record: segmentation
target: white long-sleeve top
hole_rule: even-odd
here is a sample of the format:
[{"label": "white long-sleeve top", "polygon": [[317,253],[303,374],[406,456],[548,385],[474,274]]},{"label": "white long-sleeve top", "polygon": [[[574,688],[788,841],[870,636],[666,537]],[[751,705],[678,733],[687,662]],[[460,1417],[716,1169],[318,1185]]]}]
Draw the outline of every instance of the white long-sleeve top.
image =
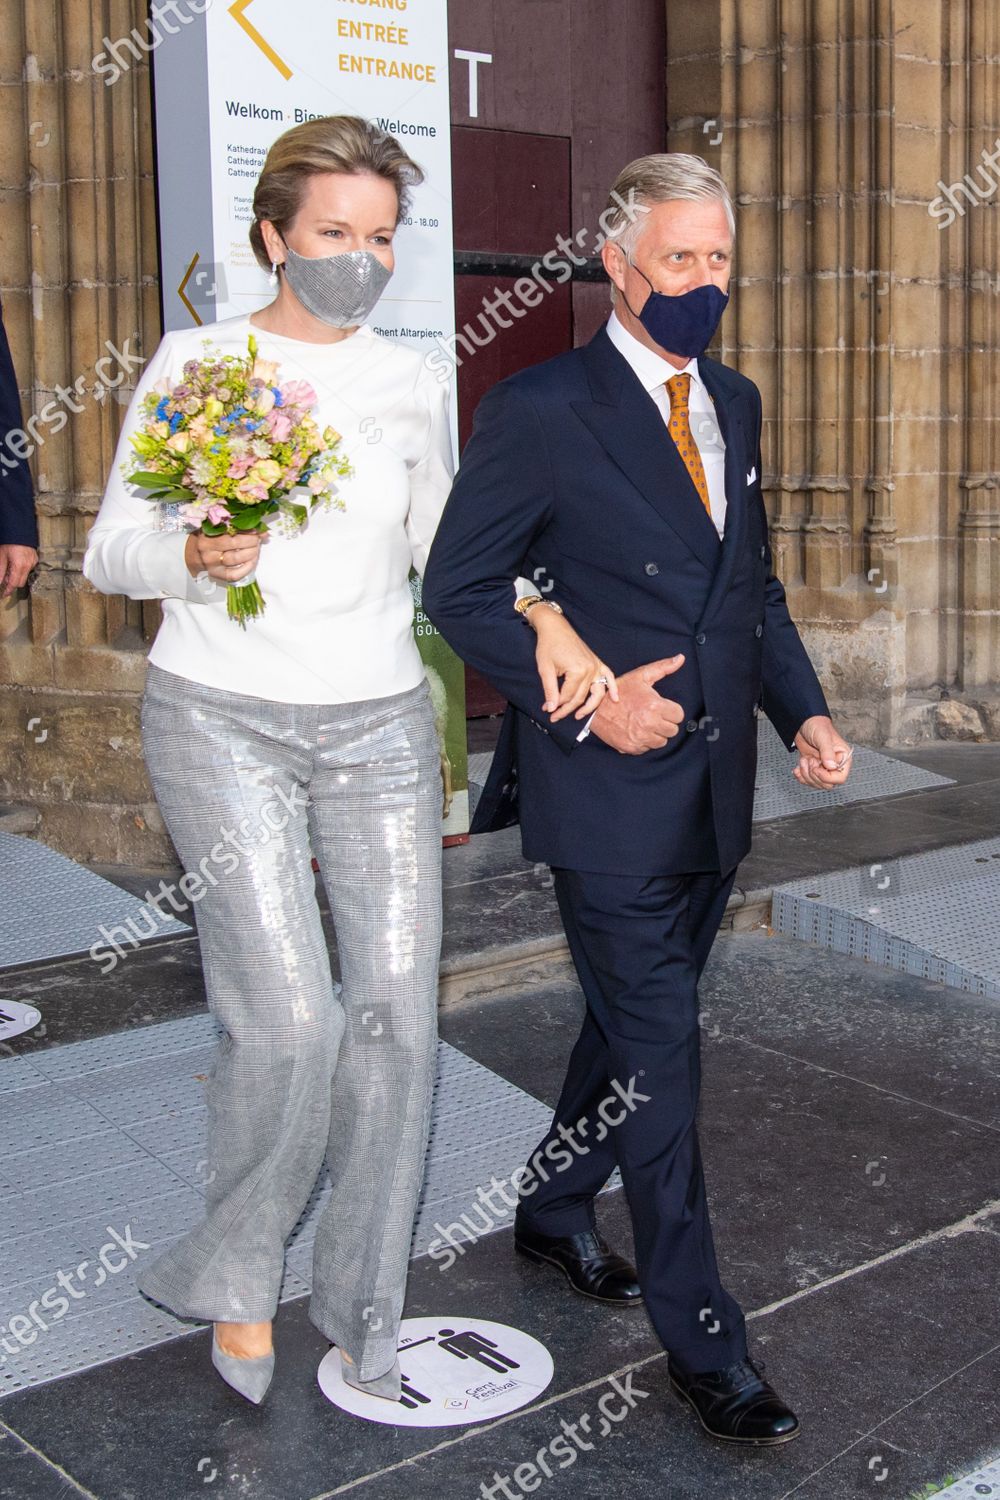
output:
[{"label": "white long-sleeve top", "polygon": [[[220,689],[288,703],[352,702],[404,692],[420,683],[424,671],[412,632],[414,606],[408,578],[411,565],[421,574],[451,483],[453,469],[447,387],[434,378],[417,351],[384,340],[364,326],[335,344],[315,344],[265,331],[242,315],[198,328],[167,333],[143,372],[125,420],[112,469],[84,559],[84,575],[102,592],[163,600],[163,619],[148,658],[165,671]],[[267,610],[243,630],[227,614],[225,586],[193,579],[183,559],[188,532],[160,529],[159,508],[123,479],[120,464],[135,457],[128,438],[139,426],[138,403],[158,380],[180,381],[185,360],[202,357],[206,338],[214,351],[246,355],[249,332],[257,338],[259,358],[279,361],[278,380],[308,379],[319,397],[313,414],[321,430],[329,424],[339,432],[355,473],[337,484],[346,509],[316,507],[303,534],[283,536],[273,520],[256,572]]]}]

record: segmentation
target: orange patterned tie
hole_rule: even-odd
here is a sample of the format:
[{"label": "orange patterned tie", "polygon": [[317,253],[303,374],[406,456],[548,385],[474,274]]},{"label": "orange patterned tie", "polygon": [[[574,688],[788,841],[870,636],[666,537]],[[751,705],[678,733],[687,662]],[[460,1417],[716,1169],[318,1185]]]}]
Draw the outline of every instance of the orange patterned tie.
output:
[{"label": "orange patterned tie", "polygon": [[689,396],[691,376],[687,373],[676,375],[665,381],[670,401],[669,431],[710,519],[712,514],[707,482],[701,456],[692,434],[689,421]]}]

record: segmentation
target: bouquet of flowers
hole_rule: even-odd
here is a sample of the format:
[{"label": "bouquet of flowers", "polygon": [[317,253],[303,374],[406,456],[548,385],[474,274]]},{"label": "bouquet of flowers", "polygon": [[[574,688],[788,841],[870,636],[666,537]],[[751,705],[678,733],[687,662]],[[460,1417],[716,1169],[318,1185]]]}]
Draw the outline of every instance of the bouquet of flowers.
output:
[{"label": "bouquet of flowers", "polygon": [[[280,512],[287,535],[302,530],[316,504],[345,508],[336,494],[337,481],[354,472],[348,460],[338,452],[341,436],[330,426],[321,431],[310,413],[318,398],[307,380],[279,381],[277,363],[257,358],[258,343],[251,333],[246,357],[212,352],[207,339],[205,357],[185,362],[181,383],[158,382],[141,403],[142,425],[130,440],[138,456],[122,465],[125,478],[153,502],[173,508],[188,529],[212,536],[259,530],[267,518]],[[228,614],[241,625],[263,613],[266,605],[253,577],[227,587]]]}]

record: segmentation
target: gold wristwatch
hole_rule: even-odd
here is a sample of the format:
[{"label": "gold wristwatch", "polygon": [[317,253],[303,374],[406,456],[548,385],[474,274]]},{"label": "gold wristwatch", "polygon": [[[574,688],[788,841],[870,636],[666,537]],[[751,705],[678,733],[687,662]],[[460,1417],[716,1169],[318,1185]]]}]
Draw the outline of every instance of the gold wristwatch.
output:
[{"label": "gold wristwatch", "polygon": [[536,604],[544,604],[558,614],[563,614],[564,612],[559,604],[551,600],[543,599],[541,595],[537,594],[523,597],[515,601],[514,608],[526,621],[528,611]]}]

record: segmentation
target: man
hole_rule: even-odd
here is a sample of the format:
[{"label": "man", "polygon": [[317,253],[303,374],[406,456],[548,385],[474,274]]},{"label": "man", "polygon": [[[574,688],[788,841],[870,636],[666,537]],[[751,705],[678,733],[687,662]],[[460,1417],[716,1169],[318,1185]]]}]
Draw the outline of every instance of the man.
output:
[{"label": "man", "polygon": [[[761,396],[748,378],[703,356],[727,300],[734,235],[732,203],[721,177],[696,156],[663,153],[634,161],[617,179],[603,223],[612,226],[601,256],[612,285],[613,315],[588,345],[503,381],[483,399],[428,561],[422,607],[459,653],[494,682],[511,702],[477,827],[496,826],[517,769],[524,854],[548,864],[587,1008],[552,1124],[522,1183],[514,1239],[522,1253],[559,1266],[578,1291],[621,1304],[642,1299],[668,1354],[669,1377],[712,1435],[739,1443],[780,1443],[798,1435],[798,1420],[748,1358],[743,1313],[719,1280],[695,1127],[700,1075],[697,983],[724,912],[738,863],[749,850],[760,708],[800,758],[793,774],[816,789],[844,782],[851,751],[839,735],[772,570],[761,491]],[[517,574],[546,580],[535,611],[557,601],[588,646],[618,677],[619,702],[606,695],[588,725],[539,707],[531,636],[511,608],[508,579]],[[620,1166],[634,1229],[638,1275],[597,1233],[593,1200],[616,1164]],[[568,1150],[569,1130],[587,1149]]]},{"label": "man", "polygon": [[35,514],[31,476],[25,459],[16,454],[17,444],[10,446],[7,439],[22,432],[22,417],[18,387],[7,338],[0,311],[0,600],[23,586],[37,562],[38,535]]}]

